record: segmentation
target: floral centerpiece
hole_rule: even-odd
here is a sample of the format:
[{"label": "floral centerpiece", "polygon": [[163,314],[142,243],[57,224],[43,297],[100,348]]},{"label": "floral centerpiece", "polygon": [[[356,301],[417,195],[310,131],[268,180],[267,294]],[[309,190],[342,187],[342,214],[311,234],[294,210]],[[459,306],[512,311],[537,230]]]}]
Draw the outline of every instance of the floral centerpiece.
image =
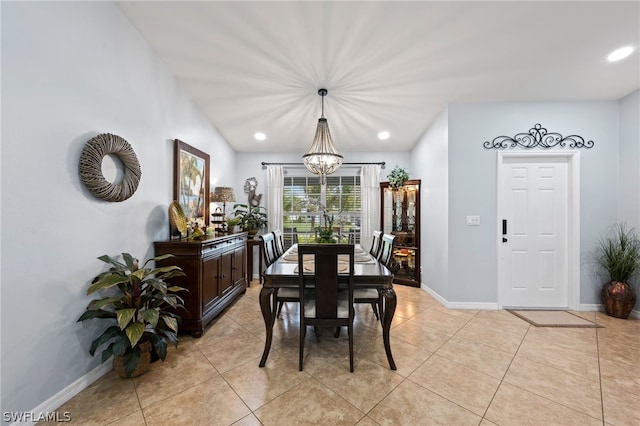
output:
[{"label": "floral centerpiece", "polygon": [[309,200],[308,203],[309,206],[315,206],[315,208],[322,211],[322,215],[324,220],[324,226],[320,226],[316,228],[317,234],[315,241],[317,243],[327,243],[334,244],[338,242],[336,236],[334,236],[333,231],[334,224],[336,219],[336,215],[329,214],[326,207],[318,201],[314,200]]}]

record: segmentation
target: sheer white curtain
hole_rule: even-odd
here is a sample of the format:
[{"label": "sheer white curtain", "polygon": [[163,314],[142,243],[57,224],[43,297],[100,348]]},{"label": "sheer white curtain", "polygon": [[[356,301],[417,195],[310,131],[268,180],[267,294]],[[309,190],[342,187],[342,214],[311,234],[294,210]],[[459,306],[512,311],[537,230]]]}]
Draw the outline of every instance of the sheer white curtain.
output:
[{"label": "sheer white curtain", "polygon": [[279,165],[269,165],[267,168],[267,182],[268,194],[266,210],[267,210],[269,224],[268,229],[271,231],[279,229],[283,230],[283,203],[284,175],[283,166]]},{"label": "sheer white curtain", "polygon": [[361,169],[361,238],[361,244],[366,251],[370,248],[372,241],[372,232],[380,228],[380,181],[381,165],[363,165]]}]

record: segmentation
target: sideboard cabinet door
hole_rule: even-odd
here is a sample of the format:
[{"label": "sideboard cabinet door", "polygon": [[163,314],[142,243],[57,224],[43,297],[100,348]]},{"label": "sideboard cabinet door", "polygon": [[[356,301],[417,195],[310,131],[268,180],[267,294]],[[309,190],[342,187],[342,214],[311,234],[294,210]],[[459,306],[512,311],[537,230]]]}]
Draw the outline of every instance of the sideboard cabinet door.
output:
[{"label": "sideboard cabinet door", "polygon": [[[177,240],[159,241],[154,243],[155,255],[171,254],[175,256],[159,262],[157,266],[175,265],[181,267],[186,276],[170,278],[170,284],[185,287],[189,291],[178,293],[184,300],[185,310],[180,309],[175,312],[181,317],[180,333],[190,332],[195,337],[201,336],[206,325],[218,315],[236,298],[246,292],[247,283],[246,270],[246,255],[247,233],[239,233],[220,237],[209,238],[201,241],[185,240]],[[240,261],[243,265],[236,265]]]}]

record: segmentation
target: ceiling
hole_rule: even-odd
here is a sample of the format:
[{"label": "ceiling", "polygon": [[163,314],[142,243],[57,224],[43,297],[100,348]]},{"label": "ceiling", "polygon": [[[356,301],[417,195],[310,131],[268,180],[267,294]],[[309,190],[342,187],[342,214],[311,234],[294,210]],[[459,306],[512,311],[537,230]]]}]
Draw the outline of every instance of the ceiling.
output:
[{"label": "ceiling", "polygon": [[[334,141],[340,152],[410,150],[448,103],[463,102],[616,100],[640,88],[640,2],[537,2],[455,2],[225,2],[137,1],[117,2],[126,15],[169,67],[181,86],[237,152],[286,152],[305,153],[310,147],[321,110],[320,88],[326,88],[325,113]],[[605,58],[612,50],[630,44],[636,49],[628,59],[610,64]],[[378,140],[379,131],[389,131],[389,140]],[[255,140],[256,131],[266,134],[264,142]]]}]

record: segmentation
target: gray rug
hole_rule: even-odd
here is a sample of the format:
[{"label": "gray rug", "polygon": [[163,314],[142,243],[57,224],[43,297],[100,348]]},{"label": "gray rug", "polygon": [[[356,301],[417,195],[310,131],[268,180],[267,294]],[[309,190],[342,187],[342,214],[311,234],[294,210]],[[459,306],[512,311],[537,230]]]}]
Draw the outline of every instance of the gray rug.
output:
[{"label": "gray rug", "polygon": [[600,325],[564,310],[508,310],[509,312],[537,327],[565,327],[588,328],[600,328],[604,327]]}]

